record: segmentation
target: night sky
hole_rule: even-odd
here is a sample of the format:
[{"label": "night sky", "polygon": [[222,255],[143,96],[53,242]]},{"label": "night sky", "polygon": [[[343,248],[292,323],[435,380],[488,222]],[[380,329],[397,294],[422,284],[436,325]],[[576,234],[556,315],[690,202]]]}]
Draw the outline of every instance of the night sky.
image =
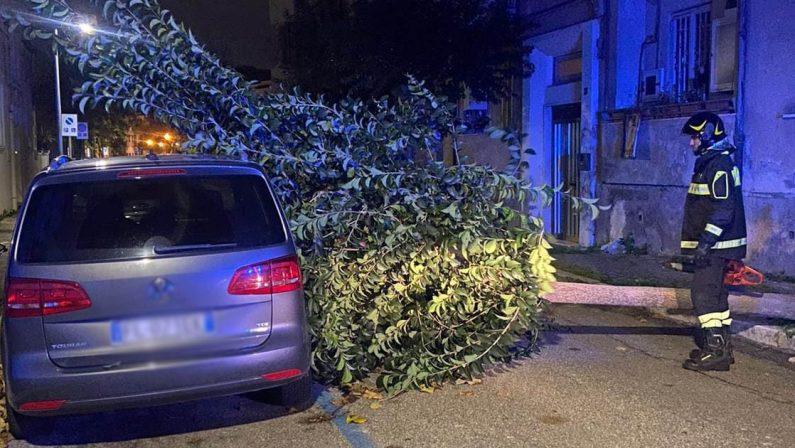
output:
[{"label": "night sky", "polygon": [[269,0],[160,0],[160,4],[173,12],[177,20],[185,23],[206,47],[220,57],[224,63],[234,66],[247,65],[263,69],[272,68],[275,64],[274,49],[275,35],[271,29],[269,14]]}]

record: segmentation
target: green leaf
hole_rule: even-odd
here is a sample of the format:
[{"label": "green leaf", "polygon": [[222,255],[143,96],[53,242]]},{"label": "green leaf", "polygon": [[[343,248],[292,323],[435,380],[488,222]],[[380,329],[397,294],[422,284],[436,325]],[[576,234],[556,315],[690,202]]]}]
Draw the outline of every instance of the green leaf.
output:
[{"label": "green leaf", "polygon": [[489,137],[493,139],[502,139],[507,133],[505,130],[501,129],[493,129],[493,130],[489,132]]},{"label": "green leaf", "polygon": [[446,208],[442,210],[442,213],[445,213],[449,215],[454,218],[460,218],[461,216],[458,204],[454,202],[454,203],[449,204]]},{"label": "green leaf", "polygon": [[86,96],[82,98],[79,103],[79,109],[82,114],[86,113],[85,112],[85,107],[88,102],[91,99],[87,96]]},{"label": "green leaf", "polygon": [[345,384],[350,383],[353,379],[353,377],[350,371],[346,366],[343,370],[343,374],[341,380],[342,383]]}]

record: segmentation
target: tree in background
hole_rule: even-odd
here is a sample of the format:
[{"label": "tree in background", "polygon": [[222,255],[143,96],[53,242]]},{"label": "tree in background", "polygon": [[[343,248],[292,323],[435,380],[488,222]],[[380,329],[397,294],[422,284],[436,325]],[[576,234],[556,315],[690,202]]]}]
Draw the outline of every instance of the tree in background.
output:
[{"label": "tree in background", "polygon": [[429,88],[455,101],[469,88],[473,96],[481,100],[497,100],[511,94],[511,78],[525,78],[533,72],[527,56],[531,48],[524,43],[528,26],[509,6],[510,0],[364,0],[351,2],[314,0],[300,3],[288,21],[283,33],[287,67],[296,83],[308,91],[343,96],[375,97],[396,92],[405,87],[405,74],[410,73],[426,81]]},{"label": "tree in background", "polygon": [[110,114],[95,110],[88,112],[83,118],[90,124],[89,133],[89,138],[86,143],[90,151],[95,154],[104,148],[108,148],[109,156],[117,156],[126,155],[127,143],[128,134],[135,123],[135,115],[121,111],[116,111]]}]

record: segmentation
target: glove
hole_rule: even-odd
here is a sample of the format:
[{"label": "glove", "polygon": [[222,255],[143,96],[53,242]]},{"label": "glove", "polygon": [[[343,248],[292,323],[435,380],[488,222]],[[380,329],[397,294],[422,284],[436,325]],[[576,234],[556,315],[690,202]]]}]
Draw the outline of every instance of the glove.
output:
[{"label": "glove", "polygon": [[711,247],[708,243],[700,242],[694,251],[693,256],[694,260],[694,264],[699,267],[707,267],[710,263],[710,259]]}]

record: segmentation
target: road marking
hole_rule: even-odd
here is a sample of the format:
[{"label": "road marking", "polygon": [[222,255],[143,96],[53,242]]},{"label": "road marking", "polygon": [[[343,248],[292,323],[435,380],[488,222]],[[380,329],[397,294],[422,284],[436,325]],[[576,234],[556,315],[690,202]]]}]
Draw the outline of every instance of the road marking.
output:
[{"label": "road marking", "polygon": [[320,385],[314,383],[313,387],[322,388],[322,392],[318,395],[317,403],[323,411],[331,418],[334,424],[346,440],[353,448],[375,448],[374,444],[361,429],[360,425],[346,423],[346,413],[339,412],[337,407],[331,403],[332,397],[328,390]]}]

